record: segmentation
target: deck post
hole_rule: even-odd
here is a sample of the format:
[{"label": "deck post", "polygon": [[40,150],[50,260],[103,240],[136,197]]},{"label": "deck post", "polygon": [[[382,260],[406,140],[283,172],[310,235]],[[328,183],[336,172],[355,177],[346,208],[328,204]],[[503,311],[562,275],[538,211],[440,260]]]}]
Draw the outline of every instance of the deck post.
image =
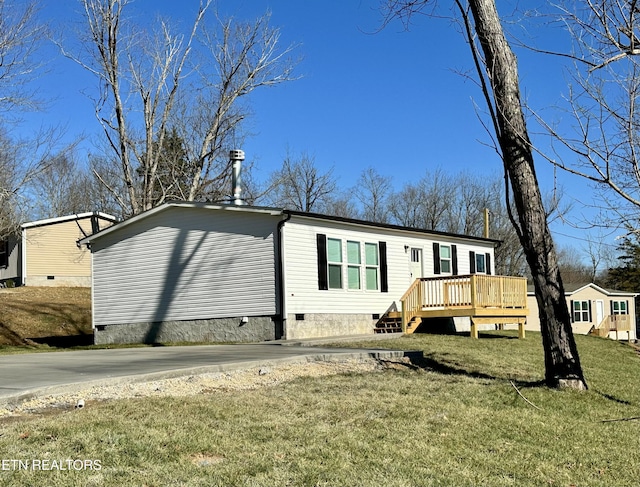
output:
[{"label": "deck post", "polygon": [[519,320],[518,325],[519,339],[524,339],[525,337],[525,325],[526,321],[524,320]]},{"label": "deck post", "polygon": [[406,333],[407,324],[406,313],[406,305],[404,301],[402,301],[401,304],[401,309],[402,307],[401,314],[401,323],[402,333]]},{"label": "deck post", "polygon": [[[471,275],[470,278],[470,291],[471,305],[472,309],[475,309],[477,305],[476,288],[477,283],[476,282],[476,275]],[[477,328],[476,330],[476,334],[475,338],[477,338]],[[472,323],[472,331],[474,325]]]},{"label": "deck post", "polygon": [[478,339],[478,330],[477,325],[474,320],[473,318],[470,318],[471,323],[470,336],[470,337],[474,339]]}]

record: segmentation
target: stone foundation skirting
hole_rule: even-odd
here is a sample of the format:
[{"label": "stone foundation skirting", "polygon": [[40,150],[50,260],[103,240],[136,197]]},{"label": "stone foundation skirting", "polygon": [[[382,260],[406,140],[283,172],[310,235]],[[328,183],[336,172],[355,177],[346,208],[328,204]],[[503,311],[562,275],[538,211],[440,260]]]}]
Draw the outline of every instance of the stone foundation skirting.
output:
[{"label": "stone foundation skirting", "polygon": [[372,314],[328,314],[322,313],[310,314],[307,313],[303,314],[288,314],[286,326],[286,339],[293,339],[318,338],[335,336],[354,335],[373,334],[375,325],[378,319],[374,319]]},{"label": "stone foundation skirting", "polygon": [[201,320],[173,321],[154,323],[118,324],[97,326],[94,332],[94,344],[153,343],[190,342],[258,342],[276,339],[276,324],[271,317],[249,317],[246,322],[240,317]]}]

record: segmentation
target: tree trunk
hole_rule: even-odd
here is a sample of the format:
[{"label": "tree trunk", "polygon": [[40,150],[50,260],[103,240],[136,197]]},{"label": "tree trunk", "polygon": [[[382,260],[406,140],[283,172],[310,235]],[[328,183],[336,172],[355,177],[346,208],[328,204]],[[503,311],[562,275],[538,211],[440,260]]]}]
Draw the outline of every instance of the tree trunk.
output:
[{"label": "tree trunk", "polygon": [[499,142],[505,167],[510,179],[519,221],[519,235],[533,278],[540,319],[545,358],[545,379],[548,386],[587,389],[572,331],[570,318],[558,265],[556,252],[548,226],[534,167],[533,156],[520,99],[517,61],[504,35],[494,0],[469,0],[476,31],[485,58],[487,73],[493,93]]}]

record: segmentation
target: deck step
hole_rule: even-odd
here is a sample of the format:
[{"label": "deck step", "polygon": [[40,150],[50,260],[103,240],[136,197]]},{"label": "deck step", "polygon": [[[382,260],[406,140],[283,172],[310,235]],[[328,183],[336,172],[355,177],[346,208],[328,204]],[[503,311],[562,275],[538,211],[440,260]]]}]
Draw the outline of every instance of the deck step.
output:
[{"label": "deck step", "polygon": [[397,333],[402,331],[402,319],[398,317],[383,316],[376,324],[374,331],[376,333]]}]

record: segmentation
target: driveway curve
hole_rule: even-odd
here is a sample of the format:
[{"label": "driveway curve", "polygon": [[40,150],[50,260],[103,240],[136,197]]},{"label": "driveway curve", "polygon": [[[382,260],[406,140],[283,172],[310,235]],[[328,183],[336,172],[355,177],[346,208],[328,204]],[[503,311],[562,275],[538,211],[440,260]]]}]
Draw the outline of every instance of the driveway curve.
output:
[{"label": "driveway curve", "polygon": [[0,356],[0,405],[14,404],[39,395],[67,392],[90,385],[119,382],[137,382],[202,373],[226,371],[284,363],[373,358],[400,358],[411,353],[399,350],[337,348],[288,345],[279,342],[270,343],[221,345],[177,346],[32,353]]}]

